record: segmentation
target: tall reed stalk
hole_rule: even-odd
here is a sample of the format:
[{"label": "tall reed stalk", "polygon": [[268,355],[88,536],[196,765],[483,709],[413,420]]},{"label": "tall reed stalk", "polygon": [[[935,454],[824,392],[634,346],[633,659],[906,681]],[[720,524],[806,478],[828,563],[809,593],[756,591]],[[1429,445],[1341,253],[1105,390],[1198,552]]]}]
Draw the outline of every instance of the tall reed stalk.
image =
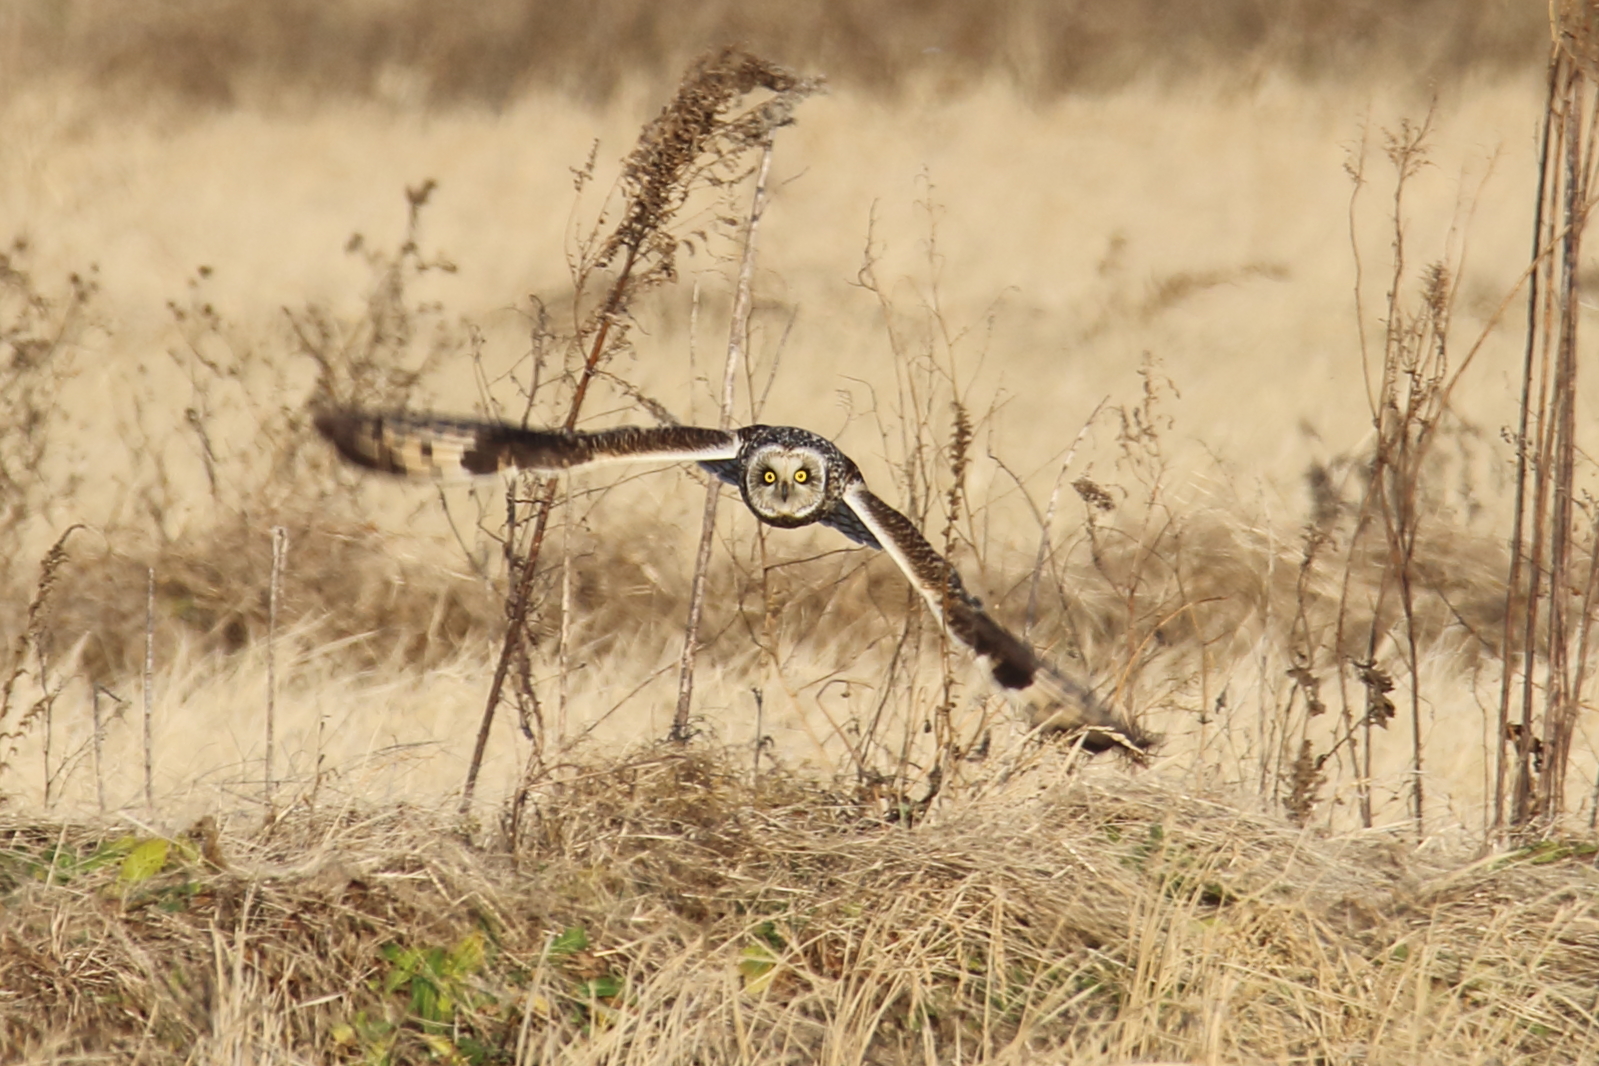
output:
[{"label": "tall reed stalk", "polygon": [[1580,708],[1599,579],[1593,546],[1599,539],[1599,517],[1584,535],[1578,520],[1578,394],[1581,243],[1593,194],[1599,114],[1599,16],[1589,4],[1563,0],[1554,12],[1535,207],[1533,249],[1518,426],[1515,499],[1506,608],[1493,809],[1493,827],[1524,833],[1534,825],[1550,826],[1564,813],[1572,736]]}]

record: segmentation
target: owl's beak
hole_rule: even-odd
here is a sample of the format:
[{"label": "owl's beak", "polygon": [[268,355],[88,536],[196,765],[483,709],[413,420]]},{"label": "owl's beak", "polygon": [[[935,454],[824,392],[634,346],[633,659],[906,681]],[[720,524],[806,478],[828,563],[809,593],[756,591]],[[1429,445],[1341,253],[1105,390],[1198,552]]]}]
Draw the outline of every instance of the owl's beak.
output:
[{"label": "owl's beak", "polygon": [[780,497],[782,501],[786,503],[789,498],[791,490],[791,486],[786,480],[780,484]]}]

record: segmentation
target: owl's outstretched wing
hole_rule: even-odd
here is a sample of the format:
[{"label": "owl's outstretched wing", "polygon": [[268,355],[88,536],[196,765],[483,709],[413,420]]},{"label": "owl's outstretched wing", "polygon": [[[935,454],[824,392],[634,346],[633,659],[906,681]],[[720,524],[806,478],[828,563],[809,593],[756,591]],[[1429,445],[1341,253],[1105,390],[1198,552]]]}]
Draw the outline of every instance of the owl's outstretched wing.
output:
[{"label": "owl's outstretched wing", "polygon": [[1042,731],[1079,733],[1085,749],[1096,752],[1119,748],[1136,757],[1148,751],[1152,740],[1105,708],[1088,687],[1072,679],[1039,658],[1032,648],[998,624],[966,589],[958,574],[907,517],[875,495],[859,480],[845,490],[844,502],[910,581],[949,634],[971,649],[1006,695],[1022,706],[1030,725]]},{"label": "owl's outstretched wing", "polygon": [[317,412],[313,418],[317,429],[349,461],[369,469],[409,476],[450,476],[487,474],[510,468],[544,471],[557,471],[606,462],[629,461],[699,461],[709,465],[737,458],[740,444],[737,432],[689,426],[623,427],[595,432],[532,430],[507,424],[396,413],[375,414],[343,410]]},{"label": "owl's outstretched wing", "polygon": [[884,546],[867,525],[845,501],[841,500],[817,521],[823,524],[837,530],[858,543],[876,550],[882,550]]}]

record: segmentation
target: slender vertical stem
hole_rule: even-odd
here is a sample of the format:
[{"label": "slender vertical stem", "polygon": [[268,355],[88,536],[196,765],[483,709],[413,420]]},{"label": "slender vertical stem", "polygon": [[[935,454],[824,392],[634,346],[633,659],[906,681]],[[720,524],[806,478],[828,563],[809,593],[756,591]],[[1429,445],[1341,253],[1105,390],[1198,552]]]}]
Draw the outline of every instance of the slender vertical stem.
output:
[{"label": "slender vertical stem", "polygon": [[[459,807],[463,815],[470,810],[488,739],[518,641],[522,638],[540,554],[558,482],[556,477],[544,479],[537,502],[534,527],[507,610],[507,627],[479,727]],[[622,311],[632,273],[640,253],[638,245],[628,245],[623,262],[599,317],[599,325],[573,395],[563,427],[571,431],[576,425],[587,390],[606,348],[612,326]]]},{"label": "slender vertical stem", "polygon": [[43,713],[44,723],[43,754],[43,802],[46,809],[50,808],[53,781],[50,766],[50,754],[53,738],[53,716],[54,700],[50,696],[48,691],[47,666],[42,640],[36,640],[34,647],[38,664],[40,686],[44,691]]},{"label": "slender vertical stem", "polygon": [[755,725],[755,733],[753,745],[753,765],[752,782],[758,784],[760,758],[763,745],[764,713],[764,695],[762,689],[758,687],[751,688],[756,708]]},{"label": "slender vertical stem", "polygon": [[[759,228],[767,197],[766,186],[772,155],[772,143],[769,139],[764,145],[757,173],[731,318],[720,400],[719,427],[730,428],[737,368],[747,358],[744,350],[748,329],[752,283]],[[690,737],[688,722],[692,696],[693,676],[706,583],[721,482],[711,477],[708,484],[680,664],[678,697],[669,739],[684,744]]]},{"label": "slender vertical stem", "polygon": [[153,809],[152,731],[154,620],[155,586],[154,567],[149,567],[147,573],[147,594],[145,632],[145,653],[143,675],[143,733],[144,789],[147,808]]},{"label": "slender vertical stem", "polygon": [[102,690],[99,685],[94,685],[92,691],[93,743],[92,747],[98,806],[100,812],[104,813],[106,806],[103,774],[102,770],[103,740],[104,736],[100,700]]},{"label": "slender vertical stem", "polygon": [[[573,573],[571,547],[572,502],[570,481],[568,481],[567,494],[563,516],[561,591],[560,609],[561,617],[558,637],[557,658],[558,687],[556,721],[556,743],[560,745],[566,735],[568,719],[569,683],[569,662],[573,605]],[[540,747],[543,752],[548,750],[545,740],[541,735]]]},{"label": "slender vertical stem", "polygon": [[275,704],[276,682],[275,652],[277,640],[277,624],[282,576],[288,543],[287,527],[273,526],[272,531],[272,564],[269,584],[267,654],[266,731],[264,800],[270,819],[273,811],[274,799]]},{"label": "slender vertical stem", "polygon": [[1522,580],[1529,442],[1528,434],[1535,361],[1541,270],[1539,265],[1544,253],[1545,206],[1547,197],[1549,144],[1557,80],[1555,59],[1550,57],[1546,104],[1541,140],[1528,301],[1526,333],[1516,448],[1515,485],[1510,553],[1510,569],[1506,590],[1505,622],[1501,640],[1502,677],[1499,714],[1492,825],[1496,830],[1504,827],[1506,793],[1509,759],[1510,705],[1516,670],[1512,654],[1516,599]]},{"label": "slender vertical stem", "polygon": [[1571,579],[1576,441],[1577,345],[1579,310],[1578,266],[1588,198],[1591,144],[1584,146],[1583,116],[1586,80],[1580,65],[1570,63],[1562,117],[1566,127],[1565,184],[1562,211],[1566,223],[1562,240],[1559,298],[1560,327],[1557,345],[1554,513],[1551,534],[1551,571],[1550,682],[1544,718],[1544,765],[1540,780],[1539,808],[1543,818],[1552,821],[1563,812],[1570,735],[1581,693],[1572,674],[1571,649],[1573,596]]}]

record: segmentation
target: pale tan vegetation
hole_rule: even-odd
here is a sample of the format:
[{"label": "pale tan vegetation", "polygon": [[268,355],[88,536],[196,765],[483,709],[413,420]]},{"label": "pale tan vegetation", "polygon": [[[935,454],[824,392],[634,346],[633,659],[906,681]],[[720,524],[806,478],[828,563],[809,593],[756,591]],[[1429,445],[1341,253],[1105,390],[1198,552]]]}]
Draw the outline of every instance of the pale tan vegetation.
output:
[{"label": "pale tan vegetation", "polygon": [[778,2],[649,3],[644,0],[602,0],[578,8],[548,0],[484,0],[465,8],[419,0],[275,0],[270,4],[217,0],[198,6],[147,0],[15,0],[0,15],[0,78],[23,80],[62,75],[110,91],[113,106],[154,96],[202,106],[280,106],[341,96],[386,99],[402,106],[434,104],[502,107],[530,90],[556,90],[599,101],[642,77],[664,87],[702,50],[735,41],[798,69],[825,69],[839,86],[894,94],[910,80],[931,77],[946,89],[965,88],[998,76],[1033,97],[1114,88],[1152,75],[1177,81],[1214,76],[1219,67],[1240,86],[1273,70],[1322,81],[1377,69],[1419,83],[1541,63],[1548,33],[1543,6],[1491,0],[1284,0],[1201,0],[1183,5],[1151,0],[1106,4],[1014,0],[997,7],[950,1],[862,0],[817,11]]},{"label": "pale tan vegetation", "polygon": [[[1546,1062],[1577,1061],[1591,1048],[1596,924],[1583,852],[1549,850],[1467,866],[1385,832],[1330,841],[1150,781],[1066,775],[1059,763],[907,832],[810,779],[768,773],[752,788],[742,754],[705,749],[590,762],[531,791],[475,844],[414,807],[301,806],[269,829],[219,836],[204,822],[174,844],[162,874],[123,876],[134,842],[74,828],[13,833],[6,881],[14,946],[0,957],[2,986],[29,1010],[5,1014],[0,1033],[40,1061],[73,1061],[74,1033],[95,1032],[93,1044],[180,1061],[427,1061],[1006,1062],[1481,1062],[1492,1048]],[[63,949],[42,947],[50,923],[68,930]]]},{"label": "pale tan vegetation", "polygon": [[[1163,4],[1013,9],[990,37],[957,34],[961,11],[935,5],[907,36],[886,6],[801,32],[779,8],[707,9],[642,63],[671,9],[609,6],[531,49],[548,13],[509,4],[440,26],[437,6],[348,2],[300,39],[301,7],[123,8],[133,37],[101,32],[95,6],[18,5],[1,16],[0,176],[0,400],[0,908],[0,1058],[30,1061],[929,1062],[1576,1062],[1599,1041],[1595,719],[1582,694],[1592,576],[1593,431],[1571,422],[1565,522],[1567,697],[1548,696],[1551,626],[1507,590],[1520,439],[1533,477],[1561,462],[1552,428],[1517,425],[1538,157],[1545,22],[1504,6],[1304,4],[1261,25],[1257,5],[1208,3],[1174,36]],[[715,420],[757,144],[776,144],[732,416],[825,432],[958,563],[994,614],[1164,739],[1147,768],[1037,742],[968,672],[892,567],[827,530],[759,529],[741,506],[716,513],[688,729],[673,719],[704,499],[700,474],[675,469],[469,486],[370,481],[340,467],[307,429],[313,400],[480,412],[540,425]],[[677,69],[733,20],[766,56],[830,76],[830,94],[739,55],[634,145]],[[1537,683],[1515,740],[1500,723],[1506,650]],[[1528,737],[1562,721],[1570,768],[1556,778]],[[495,710],[474,795],[457,815],[485,701]],[[1586,412],[1599,390],[1535,377]],[[1326,62],[1301,45],[1318,33],[1350,42]],[[921,54],[923,32],[960,38],[948,57]],[[274,537],[287,546],[273,630]],[[144,794],[146,685],[154,803]],[[1236,55],[1226,74],[1187,56]]]}]

